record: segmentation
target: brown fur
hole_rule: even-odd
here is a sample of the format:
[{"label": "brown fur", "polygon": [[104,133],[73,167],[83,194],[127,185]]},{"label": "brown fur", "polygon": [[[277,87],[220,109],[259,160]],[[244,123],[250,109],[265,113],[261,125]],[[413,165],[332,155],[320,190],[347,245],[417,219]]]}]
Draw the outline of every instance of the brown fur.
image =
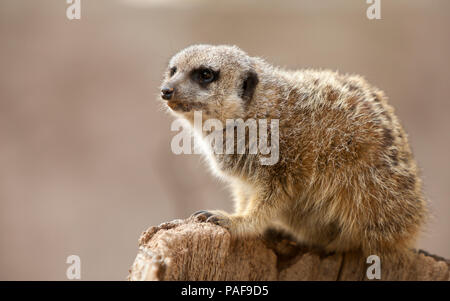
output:
[{"label": "brown fur", "polygon": [[[168,103],[172,113],[192,121],[193,112],[190,107],[203,111],[204,119],[215,118],[225,123],[225,119],[276,118],[280,123],[280,159],[275,165],[267,166],[259,164],[259,155],[213,155],[210,161],[216,172],[231,184],[236,203],[235,213],[230,214],[220,211],[209,211],[206,215],[211,221],[226,227],[236,236],[262,233],[269,226],[275,223],[289,232],[304,244],[321,247],[328,251],[362,250],[366,254],[400,254],[412,246],[427,216],[426,203],[422,194],[418,170],[410,149],[406,135],[382,91],[370,85],[360,76],[341,75],[335,72],[306,70],[292,72],[275,68],[258,58],[251,57],[236,47],[197,45],[185,49],[172,58],[169,69],[176,66],[178,71],[171,77],[168,70],[163,85],[169,85],[175,88],[174,100]],[[219,79],[203,89],[189,79],[188,72],[200,66],[207,66],[220,71]],[[256,72],[259,80],[251,100],[246,104],[239,96],[239,90],[248,71]]]}]

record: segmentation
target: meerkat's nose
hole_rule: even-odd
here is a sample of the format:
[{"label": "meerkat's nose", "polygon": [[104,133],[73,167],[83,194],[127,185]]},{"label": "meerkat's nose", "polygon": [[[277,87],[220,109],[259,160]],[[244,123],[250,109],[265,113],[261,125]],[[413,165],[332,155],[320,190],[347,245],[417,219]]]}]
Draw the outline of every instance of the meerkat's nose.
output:
[{"label": "meerkat's nose", "polygon": [[174,88],[163,87],[161,91],[161,97],[166,100],[170,100],[172,97],[174,93]]}]

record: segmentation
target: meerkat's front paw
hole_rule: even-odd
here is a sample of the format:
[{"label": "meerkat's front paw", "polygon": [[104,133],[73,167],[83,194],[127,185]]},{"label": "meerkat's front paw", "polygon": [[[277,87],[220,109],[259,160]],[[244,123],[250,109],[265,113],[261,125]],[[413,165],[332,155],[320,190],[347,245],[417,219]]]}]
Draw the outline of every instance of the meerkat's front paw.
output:
[{"label": "meerkat's front paw", "polygon": [[221,226],[225,228],[230,229],[232,224],[230,216],[226,213],[222,211],[214,210],[210,211],[203,210],[199,211],[198,211],[191,215],[191,217],[194,217],[199,220],[203,222],[207,222],[215,224]]}]

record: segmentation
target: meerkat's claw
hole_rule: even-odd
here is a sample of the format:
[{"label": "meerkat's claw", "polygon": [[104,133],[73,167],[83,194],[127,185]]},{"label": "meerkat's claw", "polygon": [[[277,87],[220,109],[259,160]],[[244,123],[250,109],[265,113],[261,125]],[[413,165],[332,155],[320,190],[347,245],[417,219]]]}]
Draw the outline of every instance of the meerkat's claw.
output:
[{"label": "meerkat's claw", "polygon": [[207,219],[206,222],[212,223],[218,225],[227,229],[229,229],[231,224],[231,219],[226,216],[222,215],[218,215],[214,214]]},{"label": "meerkat's claw", "polygon": [[191,218],[195,218],[203,222],[204,222],[210,217],[214,214],[210,212],[205,210],[199,210],[201,211],[197,211],[190,216]]},{"label": "meerkat's claw", "polygon": [[223,227],[228,228],[230,227],[231,221],[229,217],[225,214],[219,211],[213,211],[201,210],[192,214],[191,217],[192,217],[202,222],[206,222],[215,224]]}]

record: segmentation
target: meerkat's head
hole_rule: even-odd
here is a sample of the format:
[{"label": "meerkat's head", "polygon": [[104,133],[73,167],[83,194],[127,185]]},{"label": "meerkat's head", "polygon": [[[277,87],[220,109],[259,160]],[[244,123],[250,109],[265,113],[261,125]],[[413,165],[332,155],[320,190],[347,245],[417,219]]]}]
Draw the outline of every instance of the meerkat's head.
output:
[{"label": "meerkat's head", "polygon": [[202,111],[204,118],[215,118],[223,121],[230,118],[240,118],[244,117],[246,106],[252,101],[253,95],[258,84],[258,76],[254,68],[255,60],[235,46],[194,45],[187,48],[178,53],[171,59],[161,87],[161,97],[173,113],[191,120],[194,111]]}]

